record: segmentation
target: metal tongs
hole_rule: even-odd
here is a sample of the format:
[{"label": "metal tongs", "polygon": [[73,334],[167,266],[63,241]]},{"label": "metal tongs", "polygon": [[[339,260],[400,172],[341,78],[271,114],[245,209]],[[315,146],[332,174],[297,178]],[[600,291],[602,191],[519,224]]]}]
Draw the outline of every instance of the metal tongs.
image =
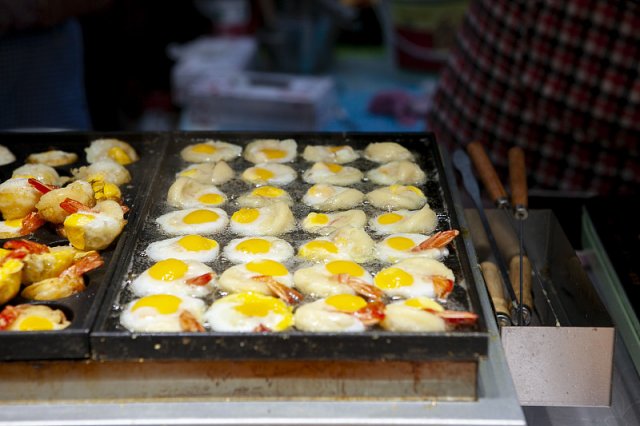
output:
[{"label": "metal tongs", "polygon": [[[531,294],[531,267],[529,261],[524,254],[523,233],[523,226],[528,214],[528,208],[526,174],[523,150],[517,147],[511,148],[509,152],[509,167],[510,185],[512,197],[510,202],[506,192],[497,174],[482,145],[478,142],[474,142],[468,145],[467,150],[471,159],[461,150],[454,151],[453,160],[454,164],[461,174],[463,179],[463,184],[470,196],[478,212],[481,222],[494,255],[502,283],[511,302],[510,317],[495,305],[496,315],[501,325],[510,325],[512,321],[517,325],[529,325],[531,321],[533,303]],[[490,197],[498,208],[508,215],[509,219],[517,222],[519,246],[519,256],[511,260],[509,268],[501,254],[482,205],[479,188],[471,167],[471,160]],[[483,272],[486,276],[488,272],[483,268]],[[501,290],[499,285],[493,289]],[[489,285],[490,294],[492,289]]]}]

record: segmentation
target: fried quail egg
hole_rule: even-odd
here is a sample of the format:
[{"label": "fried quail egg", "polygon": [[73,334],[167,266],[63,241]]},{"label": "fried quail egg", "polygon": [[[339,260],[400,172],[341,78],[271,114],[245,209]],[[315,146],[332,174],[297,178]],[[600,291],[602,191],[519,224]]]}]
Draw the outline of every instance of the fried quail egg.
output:
[{"label": "fried quail egg", "polygon": [[0,211],[5,220],[22,219],[30,213],[36,210],[36,204],[40,199],[42,194],[28,183],[28,178],[12,178],[0,184]]},{"label": "fried quail egg", "polygon": [[24,218],[20,218],[14,219],[0,221],[0,238],[12,238],[20,236],[23,225]]},{"label": "fried quail egg", "polygon": [[293,247],[288,242],[276,237],[262,236],[258,237],[247,237],[231,240],[225,247],[223,251],[225,257],[233,263],[244,263],[258,260],[269,259],[281,262],[285,261],[293,256]]},{"label": "fried quail egg", "polygon": [[33,178],[45,184],[52,185],[59,185],[61,182],[59,175],[54,168],[43,164],[26,164],[15,169],[12,174],[12,179],[19,178],[25,178],[23,179]]},{"label": "fried quail egg", "polygon": [[311,212],[302,220],[302,227],[305,231],[316,234],[324,235],[328,235],[340,228],[347,226],[358,228],[364,228],[367,222],[366,214],[361,210],[354,209],[333,213],[323,213]]},{"label": "fried quail egg", "polygon": [[342,210],[350,209],[362,203],[364,196],[362,192],[356,189],[324,184],[315,184],[307,190],[302,199],[303,203],[314,209],[323,211]]},{"label": "fried quail egg", "polygon": [[221,141],[207,140],[206,141],[185,147],[181,152],[182,159],[188,162],[199,163],[207,162],[230,161],[240,156],[242,152],[242,148],[240,146]]},{"label": "fried quail egg", "polygon": [[305,243],[299,247],[298,256],[304,259],[318,262],[336,259],[343,259],[352,260],[359,263],[365,263],[374,259],[374,242],[363,229],[349,226],[345,226],[335,231],[327,237],[318,238]]},{"label": "fried quail egg", "polygon": [[265,259],[250,262],[233,266],[224,271],[217,283],[218,287],[224,291],[230,293],[253,292],[268,295],[274,295],[267,284],[267,280],[271,279],[290,288],[293,284],[293,280],[292,276],[283,264],[273,260]]},{"label": "fried quail egg", "polygon": [[376,189],[366,194],[366,200],[373,206],[380,209],[393,210],[405,209],[410,210],[420,209],[428,200],[420,189],[412,185],[398,185],[396,184]]},{"label": "fried quail egg", "polygon": [[342,294],[354,294],[357,292],[353,288],[345,282],[340,277],[346,276],[355,278],[369,284],[373,284],[373,279],[370,273],[355,262],[348,260],[333,260],[323,264],[319,264],[309,267],[299,269],[295,271],[293,276],[295,287],[307,295],[314,297],[327,297],[331,295]]},{"label": "fried quail egg", "polygon": [[110,160],[101,160],[93,163],[88,166],[83,166],[76,169],[72,169],[71,172],[76,179],[88,181],[97,180],[102,180],[113,184],[119,186],[123,185],[131,181],[131,175],[125,167],[114,161]]},{"label": "fried quail egg", "polygon": [[293,318],[292,309],[284,302],[277,298],[256,293],[236,293],[216,300],[204,315],[211,329],[215,331],[226,332],[256,332],[273,331],[278,332],[290,328],[293,324]]},{"label": "fried quail egg", "polygon": [[70,321],[66,317],[63,311],[49,307],[45,305],[35,305],[23,304],[12,307],[17,317],[5,330],[10,331],[49,331],[65,329],[70,325]]},{"label": "fried quail egg", "polygon": [[437,225],[438,218],[435,212],[426,204],[422,209],[413,211],[407,210],[399,210],[380,214],[370,219],[369,224],[370,228],[377,234],[410,233],[431,233]]},{"label": "fried quail egg", "polygon": [[218,256],[220,248],[217,241],[198,235],[191,234],[182,236],[175,237],[154,242],[150,244],[145,251],[149,258],[155,261],[160,261],[168,258],[172,258],[182,260],[193,260],[205,263],[214,261]]},{"label": "fried quail egg", "polygon": [[413,156],[409,150],[397,143],[393,142],[379,142],[377,143],[371,143],[364,149],[364,157],[369,160],[380,163],[385,163],[393,161],[403,161],[401,160],[413,161]]},{"label": "fried quail egg", "polygon": [[208,266],[201,262],[190,260],[182,260],[171,258],[167,258],[156,263],[141,274],[131,282],[130,289],[135,295],[140,297],[155,294],[171,294],[194,297],[205,297],[213,291],[213,270]]},{"label": "fried quail egg", "polygon": [[226,203],[227,199],[226,195],[214,185],[210,185],[202,184],[188,177],[179,177],[171,186],[168,191],[167,201],[170,206],[180,208],[211,207],[217,207]]},{"label": "fried quail egg", "polygon": [[358,159],[359,155],[352,147],[347,145],[338,146],[308,145],[303,152],[303,157],[306,161],[313,162],[325,162],[342,164],[354,161]]},{"label": "fried quail egg", "polygon": [[385,317],[380,324],[385,330],[397,332],[434,332],[446,330],[446,323],[442,318],[436,315],[437,312],[441,312],[445,309],[434,300],[426,297],[416,297],[405,300],[394,302],[387,305],[385,309]]},{"label": "fried quail egg", "polygon": [[271,204],[275,202],[283,202],[289,206],[293,206],[293,198],[284,190],[274,186],[267,185],[265,186],[258,187],[240,196],[235,202],[241,207],[263,207]]},{"label": "fried quail egg", "polygon": [[429,237],[423,234],[409,233],[399,233],[388,236],[376,244],[376,256],[381,262],[392,263],[411,257],[424,257],[436,259],[442,259],[450,253],[446,247],[412,251],[421,243],[427,240]]},{"label": "fried quail egg", "polygon": [[297,143],[292,139],[281,140],[271,139],[262,139],[260,140],[254,140],[246,146],[244,153],[244,158],[248,161],[256,164],[268,162],[269,163],[281,163],[290,162],[294,160],[297,154]]},{"label": "fried quail egg", "polygon": [[289,166],[281,164],[267,163],[260,163],[255,166],[247,168],[241,175],[242,180],[253,185],[270,185],[283,186],[292,182],[296,179],[297,175],[296,171]]},{"label": "fried quail egg", "polygon": [[15,155],[6,147],[2,145],[0,145],[0,166],[12,163],[16,160]]},{"label": "fried quail egg", "polygon": [[225,161],[221,161],[213,163],[201,163],[193,164],[178,173],[176,177],[188,177],[204,185],[221,185],[229,181],[234,178],[235,173]]},{"label": "fried quail egg", "polygon": [[85,148],[88,163],[93,163],[105,160],[110,160],[124,166],[132,163],[138,161],[139,158],[136,152],[132,146],[125,142],[117,139],[99,139],[92,141],[89,147]]},{"label": "fried quail egg", "polygon": [[332,163],[317,162],[309,169],[303,173],[303,180],[308,183],[321,183],[345,186],[355,184],[361,181],[363,177],[363,173],[356,168]]},{"label": "fried quail egg", "polygon": [[130,331],[139,332],[172,332],[193,331],[186,329],[185,331],[184,320],[185,314],[200,324],[207,305],[202,300],[195,298],[170,294],[153,294],[132,301],[124,308],[120,318],[120,323]]},{"label": "fried quail egg", "polygon": [[252,208],[243,207],[236,211],[232,216],[230,220],[230,227],[231,231],[237,234],[246,236],[257,235],[275,236],[289,232],[295,227],[295,221],[292,212],[286,204],[281,202],[277,202],[264,207]]},{"label": "fried quail egg", "polygon": [[[294,321],[297,329],[302,331],[313,332],[363,332],[367,327],[361,318],[367,315],[362,311],[367,308],[368,304],[366,300],[361,297],[350,294],[337,294],[301,306],[294,312]],[[382,311],[378,314],[382,317]]]},{"label": "fried quail egg", "polygon": [[389,267],[383,269],[376,274],[374,278],[374,285],[391,297],[409,298],[422,296],[427,297],[436,297],[443,298],[451,291],[454,279],[454,275],[452,271],[442,263],[436,260],[427,258],[410,258],[401,261]]},{"label": "fried quail egg", "polygon": [[56,167],[65,166],[73,163],[78,160],[78,155],[74,153],[57,150],[51,150],[46,152],[36,153],[30,154],[26,159],[26,163],[43,164],[52,167]]},{"label": "fried quail egg", "polygon": [[221,231],[228,225],[228,216],[224,210],[217,208],[193,208],[175,211],[161,215],[156,220],[164,232],[174,235],[193,234],[213,234]]},{"label": "fried quail egg", "polygon": [[424,184],[426,181],[426,175],[422,169],[416,164],[410,161],[404,160],[402,161],[393,161],[382,165],[367,172],[366,177],[372,182],[379,185],[391,185],[395,184],[410,185],[415,185]]}]

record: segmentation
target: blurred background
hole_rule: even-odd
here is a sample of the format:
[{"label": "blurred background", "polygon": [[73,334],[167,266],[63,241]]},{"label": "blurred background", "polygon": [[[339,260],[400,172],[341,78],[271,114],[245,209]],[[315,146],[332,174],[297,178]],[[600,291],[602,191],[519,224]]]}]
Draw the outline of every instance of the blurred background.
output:
[{"label": "blurred background", "polygon": [[[0,129],[58,128],[101,131],[140,130],[261,130],[338,131],[426,131],[425,113],[441,69],[469,1],[465,0],[192,0],[110,0],[94,2],[96,7],[69,7],[78,1],[62,0],[49,2],[49,10],[36,10],[30,22],[27,6],[42,2],[26,0],[22,11],[12,2],[0,2],[0,57],[0,73],[5,76],[0,84]],[[77,105],[78,111],[63,117],[61,105],[71,112]]]}]

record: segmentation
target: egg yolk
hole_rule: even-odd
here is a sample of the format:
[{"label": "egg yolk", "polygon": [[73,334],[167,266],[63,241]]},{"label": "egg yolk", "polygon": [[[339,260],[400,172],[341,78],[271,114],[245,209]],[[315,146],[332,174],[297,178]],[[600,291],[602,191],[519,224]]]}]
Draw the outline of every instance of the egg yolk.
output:
[{"label": "egg yolk", "polygon": [[73,246],[81,250],[85,248],[85,233],[84,229],[90,222],[94,221],[96,216],[79,213],[74,213],[67,217],[64,222],[64,226],[67,236],[67,237]]},{"label": "egg yolk", "polygon": [[267,159],[273,160],[285,158],[287,152],[279,149],[264,148],[260,151],[266,156]]},{"label": "egg yolk", "polygon": [[204,204],[209,204],[216,205],[220,204],[224,201],[224,197],[222,195],[215,193],[207,193],[209,194],[200,195],[202,196],[198,197],[198,201]]},{"label": "egg yolk", "polygon": [[258,218],[260,214],[258,209],[252,208],[242,208],[235,212],[232,216],[232,221],[243,224],[253,223]]},{"label": "egg yolk", "polygon": [[215,212],[210,210],[199,209],[185,215],[183,219],[183,223],[188,224],[199,224],[213,222],[217,221],[219,219],[219,215]]},{"label": "egg yolk", "polygon": [[339,173],[343,168],[341,165],[330,163],[325,163],[326,167],[333,173]]},{"label": "egg yolk", "polygon": [[183,277],[186,273],[188,269],[188,265],[184,262],[177,259],[170,258],[158,262],[148,269],[148,273],[153,279],[161,281],[172,281]]},{"label": "egg yolk", "polygon": [[263,254],[268,252],[271,248],[271,243],[266,240],[258,238],[252,238],[243,241],[237,244],[236,250],[246,253],[251,254]]},{"label": "egg yolk", "polygon": [[418,188],[414,186],[410,185],[405,187],[406,189],[411,191],[415,193],[420,196],[424,197],[424,195],[422,191]]},{"label": "egg yolk", "polygon": [[403,219],[403,216],[399,214],[395,213],[387,213],[380,215],[377,220],[381,225],[387,225],[396,223]]},{"label": "egg yolk", "polygon": [[40,331],[53,330],[54,326],[52,322],[48,319],[44,317],[32,315],[21,321],[18,327],[20,331]]},{"label": "egg yolk", "polygon": [[350,261],[340,260],[335,260],[337,261],[328,262],[325,267],[330,273],[334,275],[341,274],[346,274],[357,277],[364,275],[365,271],[361,266],[354,262]]},{"label": "egg yolk", "polygon": [[261,275],[276,276],[284,276],[288,274],[286,267],[280,263],[275,261],[266,259],[267,260],[263,260],[248,262],[246,265],[247,270],[257,273]]},{"label": "egg yolk", "polygon": [[177,296],[166,294],[158,294],[144,297],[135,302],[132,308],[132,312],[138,309],[146,307],[154,308],[159,313],[163,315],[171,314],[177,312],[182,300]]},{"label": "egg yolk", "polygon": [[253,169],[253,173],[255,177],[255,178],[265,181],[273,178],[275,175],[272,171],[262,168],[258,168]]},{"label": "egg yolk", "polygon": [[108,156],[119,164],[122,165],[127,165],[133,162],[130,157],[123,148],[119,147],[113,147],[108,150]]},{"label": "egg yolk", "polygon": [[323,197],[328,197],[334,192],[333,188],[326,186],[316,185],[311,186],[308,191],[310,195],[314,196]]},{"label": "egg yolk", "polygon": [[9,220],[4,221],[4,222],[5,225],[12,228],[20,228],[22,225],[22,220],[24,219],[11,219]]},{"label": "egg yolk", "polygon": [[218,243],[214,240],[203,237],[199,235],[190,235],[182,237],[178,241],[178,245],[184,249],[188,251],[199,251],[210,250],[217,247]]},{"label": "egg yolk", "polygon": [[399,268],[392,267],[381,270],[374,278],[374,282],[377,287],[383,289],[395,289],[412,285],[414,281],[412,275]]},{"label": "egg yolk", "polygon": [[274,326],[274,331],[280,331],[285,329],[292,325],[293,321],[293,316],[290,309],[282,300],[272,297],[254,293],[240,293],[232,296],[228,296],[228,299],[239,303],[233,308],[238,312],[246,316],[253,317],[266,317],[270,314],[275,314],[283,317],[281,321]]},{"label": "egg yolk", "polygon": [[444,310],[444,308],[434,300],[424,297],[418,297],[416,298],[412,298],[408,299],[403,303],[407,306],[419,309],[425,309],[437,312],[440,312]]},{"label": "egg yolk", "polygon": [[391,237],[386,240],[386,244],[391,248],[395,250],[401,251],[405,251],[413,248],[416,244],[410,238],[404,237]]},{"label": "egg yolk", "polygon": [[326,148],[330,151],[330,152],[335,153],[345,148],[345,146],[330,146]]},{"label": "egg yolk", "polygon": [[311,241],[307,243],[300,247],[300,255],[305,256],[311,253],[311,252],[324,251],[331,253],[336,254],[338,253],[338,249],[336,245],[330,241],[322,240],[314,240],[316,241]]},{"label": "egg yolk", "polygon": [[203,144],[197,144],[192,147],[192,151],[196,153],[203,154],[212,154],[216,152],[217,148],[209,144],[201,143]]},{"label": "egg yolk", "polygon": [[195,169],[188,169],[190,170],[186,170],[179,173],[179,176],[188,177],[192,177],[196,175],[197,174],[197,170]]},{"label": "egg yolk", "polygon": [[352,313],[366,307],[367,303],[364,299],[358,296],[347,294],[340,294],[331,296],[325,299],[325,303],[331,306],[340,311]]},{"label": "egg yolk", "polygon": [[263,186],[253,190],[251,194],[262,197],[274,198],[279,197],[285,194],[285,191],[279,188],[271,186]]},{"label": "egg yolk", "polygon": [[324,225],[328,223],[329,222],[329,218],[326,214],[318,213],[310,213],[308,217],[309,222],[314,225]]}]

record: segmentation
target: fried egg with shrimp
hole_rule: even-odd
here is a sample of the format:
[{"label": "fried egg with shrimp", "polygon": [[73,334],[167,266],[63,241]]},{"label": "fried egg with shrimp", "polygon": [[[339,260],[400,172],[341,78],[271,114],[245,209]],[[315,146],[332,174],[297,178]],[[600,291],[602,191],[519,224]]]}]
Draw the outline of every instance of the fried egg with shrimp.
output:
[{"label": "fried egg with shrimp", "polygon": [[414,233],[396,233],[388,236],[376,244],[376,258],[382,262],[389,263],[394,263],[400,260],[412,257],[424,257],[436,259],[441,259],[445,257],[450,253],[447,247],[420,249],[419,245],[430,238],[426,235]]},{"label": "fried egg with shrimp", "polygon": [[152,294],[129,302],[124,308],[120,316],[120,324],[131,332],[169,332],[200,331],[205,330],[202,326],[202,318],[206,308],[205,302],[199,299],[185,296],[170,294]]},{"label": "fried egg with shrimp", "polygon": [[410,233],[430,233],[436,228],[438,220],[436,213],[426,204],[421,210],[399,210],[380,214],[370,219],[369,224],[370,228],[377,234]]},{"label": "fried egg with shrimp", "polygon": [[220,246],[216,240],[193,234],[170,238],[154,242],[148,245],[145,252],[149,258],[155,261],[160,261],[168,258],[172,258],[182,260],[192,260],[206,263],[214,261],[218,257]]},{"label": "fried egg with shrimp", "polygon": [[256,293],[243,292],[229,295],[215,301],[207,311],[204,316],[210,328],[215,331],[224,332],[263,332],[270,331],[277,332],[286,330],[293,325],[293,318],[292,309],[283,301],[277,298]]},{"label": "fried egg with shrimp", "polygon": [[222,231],[228,225],[228,217],[226,212],[219,208],[191,208],[170,212],[162,215],[156,218],[156,223],[158,223],[163,231],[172,235],[195,234],[214,234]]},{"label": "fried egg with shrimp", "polygon": [[281,202],[277,202],[263,207],[253,208],[243,207],[232,214],[230,221],[230,227],[231,231],[237,234],[247,236],[258,235],[271,236],[275,236],[286,233],[294,229],[295,223],[294,217],[287,204]]},{"label": "fried egg with shrimp", "polygon": [[225,247],[223,251],[224,256],[230,261],[234,263],[244,263],[258,260],[269,259],[281,262],[285,261],[292,257],[294,250],[290,243],[277,237],[263,236],[257,237],[247,237],[231,240]]},{"label": "fried egg with shrimp", "polygon": [[257,185],[267,185],[284,186],[294,181],[297,176],[297,172],[291,167],[283,164],[269,163],[260,163],[255,166],[245,169],[241,175],[241,179],[250,184]]},{"label": "fried egg with shrimp", "polygon": [[172,294],[185,296],[202,298],[208,296],[214,289],[214,274],[212,269],[208,266],[201,262],[190,260],[181,260],[172,258],[168,258],[157,262],[138,276],[131,282],[130,287],[131,291],[137,296],[141,297],[153,294]]},{"label": "fried egg with shrimp", "polygon": [[432,299],[427,297],[416,297],[405,300],[393,302],[387,305],[385,309],[385,317],[380,324],[385,330],[397,332],[431,332],[446,331],[446,325],[445,320],[437,315],[438,312],[443,312],[444,308],[438,303]]},{"label": "fried egg with shrimp", "polygon": [[405,185],[418,185],[426,183],[426,174],[418,165],[410,161],[404,160],[402,161],[393,161],[382,165],[367,172],[366,177],[373,183],[380,185],[392,185],[396,184]]},{"label": "fried egg with shrimp", "polygon": [[71,324],[62,310],[43,305],[22,304],[15,306],[6,306],[4,310],[0,312],[0,316],[5,316],[9,315],[14,318],[6,327],[0,330],[13,331],[52,331],[65,329]]},{"label": "fried egg with shrimp", "polygon": [[374,276],[374,285],[390,297],[405,298],[418,297],[422,296],[429,297],[445,298],[451,291],[453,287],[455,278],[453,272],[446,266],[442,263],[436,260],[427,258],[408,258],[381,270]]},{"label": "fried egg with shrimp", "polygon": [[51,150],[43,152],[30,154],[25,161],[26,163],[43,164],[52,167],[59,167],[68,165],[73,163],[78,160],[78,155],[74,153],[62,151],[63,150]]},{"label": "fried egg with shrimp", "polygon": [[326,297],[338,294],[354,294],[357,292],[350,283],[357,283],[357,280],[369,285],[373,285],[373,279],[370,273],[355,262],[348,260],[333,260],[324,264],[320,264],[296,270],[293,277],[295,287],[307,295],[314,297]]},{"label": "fried egg with shrimp", "polygon": [[364,157],[369,160],[379,163],[387,163],[393,161],[401,161],[405,160],[410,161],[414,160],[413,156],[409,150],[398,143],[392,142],[378,142],[374,143],[370,143],[364,150]]},{"label": "fried egg with shrimp", "polygon": [[5,220],[21,219],[25,217],[36,210],[36,205],[43,194],[30,185],[27,178],[13,178],[0,183],[0,212]]},{"label": "fried egg with shrimp", "polygon": [[180,155],[184,161],[195,163],[226,161],[232,160],[240,156],[242,152],[242,148],[240,146],[221,141],[207,140],[206,141],[190,145],[186,147],[182,150]]},{"label": "fried egg with shrimp", "polygon": [[361,297],[350,294],[337,294],[298,307],[294,314],[294,322],[298,330],[310,332],[361,332],[366,330],[368,326],[379,322],[384,315],[383,306],[379,304],[372,305]]},{"label": "fried egg with shrimp", "polygon": [[307,232],[322,235],[328,235],[340,228],[347,226],[358,228],[364,228],[367,222],[366,214],[362,210],[354,209],[332,213],[323,213],[311,212],[302,220],[302,228]]},{"label": "fried egg with shrimp", "polygon": [[11,178],[13,179],[20,178],[28,179],[29,178],[33,178],[44,184],[51,185],[59,185],[61,182],[61,178],[55,169],[50,166],[42,164],[26,164],[13,170]]},{"label": "fried egg with shrimp", "polygon": [[352,260],[359,263],[365,263],[373,260],[375,243],[367,233],[361,228],[346,226],[338,229],[328,236],[312,240],[301,245],[298,250],[298,256],[304,259],[318,262],[336,259],[345,259]]},{"label": "fried egg with shrimp", "polygon": [[354,161],[358,159],[359,155],[352,147],[347,145],[337,146],[313,145],[305,146],[303,153],[303,157],[306,161],[313,162],[324,162],[342,164]]},{"label": "fried egg with shrimp", "polygon": [[253,141],[247,145],[244,151],[244,157],[246,160],[255,164],[264,163],[284,163],[293,161],[297,154],[297,143],[292,139],[281,140],[271,139],[261,139]]},{"label": "fried egg with shrimp", "polygon": [[116,139],[98,139],[91,142],[90,146],[85,149],[88,164],[106,160],[110,160],[124,166],[132,163],[138,161],[139,158],[134,148],[126,142]]},{"label": "fried egg with shrimp", "polygon": [[303,173],[303,179],[305,182],[314,184],[319,183],[346,186],[358,183],[361,181],[364,175],[359,169],[353,167],[340,165],[333,163],[317,162]]},{"label": "fried egg with shrimp", "polygon": [[256,188],[240,196],[235,202],[241,207],[263,207],[276,202],[283,202],[289,206],[293,206],[293,200],[287,191],[277,187],[268,185],[264,185]]},{"label": "fried egg with shrimp", "polygon": [[427,202],[427,198],[421,190],[415,186],[411,185],[399,185],[395,184],[389,186],[378,188],[366,194],[366,200],[373,206],[380,209],[391,210],[397,210],[402,209],[413,210],[421,208]]},{"label": "fried egg with shrimp", "polygon": [[350,209],[362,203],[364,196],[362,192],[356,189],[324,184],[315,184],[308,189],[302,199],[303,203],[314,209],[323,211],[342,210]]},{"label": "fried egg with shrimp", "polygon": [[113,184],[119,186],[123,185],[131,181],[131,175],[125,167],[114,161],[110,160],[101,160],[91,164],[88,166],[84,166],[71,170],[72,175],[77,179],[88,181],[97,180],[102,180]]},{"label": "fried egg with shrimp", "polygon": [[221,185],[229,181],[234,178],[235,173],[231,167],[224,161],[220,161],[213,163],[199,163],[191,165],[177,173],[177,177],[187,177],[205,185]]},{"label": "fried egg with shrimp", "polygon": [[273,260],[266,259],[262,260],[258,260],[233,266],[224,271],[217,282],[217,286],[225,292],[231,293],[252,292],[268,295],[277,295],[269,288],[268,281],[274,281],[287,287],[292,287],[293,283],[293,279],[291,274],[283,264]]},{"label": "fried egg with shrimp", "polygon": [[22,235],[23,227],[23,222],[25,218],[14,219],[4,220],[0,221],[0,238],[14,238]]},{"label": "fried egg with shrimp", "polygon": [[227,203],[227,196],[214,185],[202,184],[188,177],[179,177],[171,186],[168,191],[167,202],[170,206],[185,209],[185,208],[206,207],[217,207]]}]

